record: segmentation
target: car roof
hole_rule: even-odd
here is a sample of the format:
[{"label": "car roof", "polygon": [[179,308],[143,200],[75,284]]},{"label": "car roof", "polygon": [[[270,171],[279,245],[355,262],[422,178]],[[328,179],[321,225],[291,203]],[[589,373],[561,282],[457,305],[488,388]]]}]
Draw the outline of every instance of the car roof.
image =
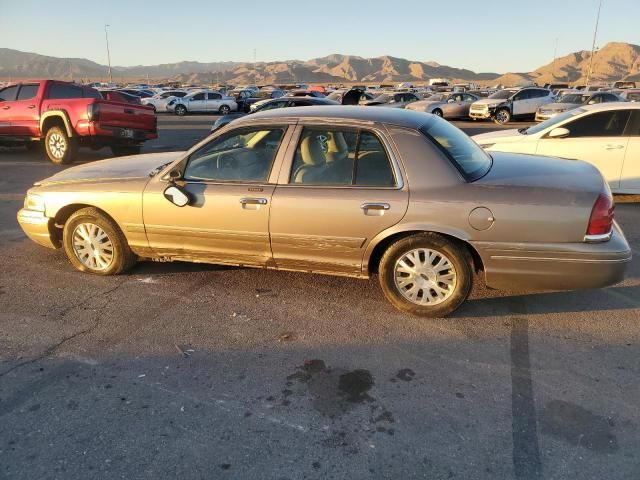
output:
[{"label": "car roof", "polygon": [[294,112],[291,108],[269,110],[265,112],[258,112],[242,119],[246,118],[252,121],[260,119],[300,119],[305,118],[338,120],[353,120],[363,122],[374,122],[390,124],[417,129],[426,123],[429,119],[429,114],[403,109],[379,108],[375,108],[363,106],[343,106],[322,106],[296,107]]},{"label": "car roof", "polygon": [[619,101],[621,102],[609,102],[592,105],[581,106],[581,108],[588,112],[599,111],[620,110],[624,109],[633,110],[640,110],[640,104],[632,102]]}]

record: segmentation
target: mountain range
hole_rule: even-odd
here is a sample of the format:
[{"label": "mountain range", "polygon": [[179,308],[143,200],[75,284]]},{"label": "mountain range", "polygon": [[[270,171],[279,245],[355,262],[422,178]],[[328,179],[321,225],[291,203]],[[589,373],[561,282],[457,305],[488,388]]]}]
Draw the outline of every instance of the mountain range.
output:
[{"label": "mountain range", "polygon": [[[495,73],[477,73],[467,69],[451,67],[433,62],[420,62],[389,56],[370,58],[336,54],[304,61],[297,60],[247,63],[233,62],[215,62],[205,63],[188,61],[147,66],[142,65],[129,67],[114,66],[112,70],[114,81],[174,80],[186,83],[214,83],[255,84],[323,82],[330,83],[355,82],[399,82],[403,81],[424,82],[431,78],[445,78],[460,81],[511,85],[526,82],[546,83],[551,82],[583,82],[588,72],[591,55],[589,51],[580,51],[558,58],[552,62],[531,72]],[[0,79],[6,80],[24,78],[49,78],[98,81],[107,79],[108,67],[86,59],[53,57],[4,48],[0,48]],[[607,44],[596,52],[593,63],[592,81],[640,80],[640,46],[627,43],[613,42]]]}]

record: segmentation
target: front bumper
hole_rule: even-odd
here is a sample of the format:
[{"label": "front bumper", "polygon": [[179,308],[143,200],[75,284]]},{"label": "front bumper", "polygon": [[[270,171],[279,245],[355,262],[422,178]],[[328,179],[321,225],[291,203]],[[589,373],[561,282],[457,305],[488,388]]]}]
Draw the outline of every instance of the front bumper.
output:
[{"label": "front bumper", "polygon": [[469,117],[473,119],[490,119],[492,114],[489,110],[481,111],[474,111],[470,110],[469,113]]},{"label": "front bumper", "polygon": [[632,257],[631,250],[621,229],[615,222],[611,238],[608,242],[596,243],[515,244],[481,242],[473,243],[481,257],[485,268],[486,283],[489,287],[505,290],[535,291],[540,290],[569,290],[602,288],[622,281]]},{"label": "front bumper", "polygon": [[53,219],[46,217],[43,212],[29,210],[22,208],[17,215],[17,219],[20,226],[27,236],[36,243],[45,247],[55,249],[60,247],[60,243],[53,234],[55,228]]},{"label": "front bumper", "polygon": [[547,112],[543,113],[539,112],[536,112],[535,119],[538,122],[547,120],[556,116],[561,112]]}]

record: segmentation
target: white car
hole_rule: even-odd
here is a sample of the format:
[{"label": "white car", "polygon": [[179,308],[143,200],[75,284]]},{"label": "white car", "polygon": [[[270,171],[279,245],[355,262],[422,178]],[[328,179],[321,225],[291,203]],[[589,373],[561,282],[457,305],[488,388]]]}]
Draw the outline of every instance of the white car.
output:
[{"label": "white car", "polygon": [[610,186],[613,193],[632,194],[640,194],[640,104],[625,102],[612,102],[586,106],[564,112],[540,124],[527,128],[504,130],[473,136],[473,140],[486,150],[551,156],[585,161],[597,167]]},{"label": "white car", "polygon": [[217,114],[226,115],[233,111],[237,111],[238,105],[233,97],[225,96],[218,92],[212,91],[197,91],[189,94],[181,98],[175,98],[168,102],[167,107],[167,111],[173,112],[177,115],[182,116],[192,112]]},{"label": "white car", "polygon": [[141,99],[141,104],[149,106],[153,106],[156,112],[160,112],[167,111],[167,105],[173,97],[181,98],[187,95],[188,92],[180,90],[171,90],[158,93],[152,97],[146,98]]},{"label": "white car", "polygon": [[551,90],[535,87],[527,87],[525,88],[506,89],[498,91],[487,98],[481,99],[473,103],[470,108],[469,115],[472,119],[492,119],[501,124],[506,124],[514,118],[529,117],[533,117],[540,106],[549,103],[553,102],[555,98]]}]

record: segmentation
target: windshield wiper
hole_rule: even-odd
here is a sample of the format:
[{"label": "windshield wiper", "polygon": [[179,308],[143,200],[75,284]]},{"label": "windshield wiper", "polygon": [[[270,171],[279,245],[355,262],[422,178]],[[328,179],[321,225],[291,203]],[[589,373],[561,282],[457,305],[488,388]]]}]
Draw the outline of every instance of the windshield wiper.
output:
[{"label": "windshield wiper", "polygon": [[528,127],[523,127],[518,129],[518,133],[526,135],[527,133]]}]

